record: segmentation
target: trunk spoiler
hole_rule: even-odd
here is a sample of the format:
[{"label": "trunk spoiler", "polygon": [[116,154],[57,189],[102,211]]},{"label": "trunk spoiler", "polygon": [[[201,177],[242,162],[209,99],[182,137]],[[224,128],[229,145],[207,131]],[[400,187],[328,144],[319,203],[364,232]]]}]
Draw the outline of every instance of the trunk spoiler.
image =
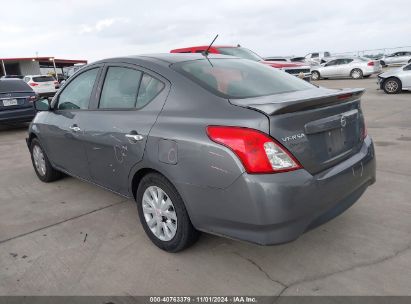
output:
[{"label": "trunk spoiler", "polygon": [[366,89],[344,89],[338,90],[322,88],[315,88],[307,90],[290,92],[266,96],[240,99],[228,99],[231,104],[260,111],[268,115],[274,115],[295,112],[327,106],[357,100],[362,96]]}]

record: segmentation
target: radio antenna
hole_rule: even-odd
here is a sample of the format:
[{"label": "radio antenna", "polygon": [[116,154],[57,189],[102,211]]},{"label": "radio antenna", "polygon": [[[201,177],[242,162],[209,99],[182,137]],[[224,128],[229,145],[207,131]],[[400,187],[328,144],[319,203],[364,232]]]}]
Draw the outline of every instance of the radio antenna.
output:
[{"label": "radio antenna", "polygon": [[218,36],[218,34],[217,34],[214,39],[213,39],[211,43],[208,47],[203,53],[204,56],[208,56],[209,55],[209,51],[211,47],[217,38]]}]

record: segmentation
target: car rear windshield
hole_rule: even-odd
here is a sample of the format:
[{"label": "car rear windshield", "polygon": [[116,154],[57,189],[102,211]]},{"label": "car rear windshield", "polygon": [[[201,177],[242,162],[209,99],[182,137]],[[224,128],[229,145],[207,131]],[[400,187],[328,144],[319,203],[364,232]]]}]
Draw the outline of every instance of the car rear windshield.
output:
[{"label": "car rear windshield", "polygon": [[263,59],[255,53],[248,49],[240,47],[221,47],[217,48],[220,54],[238,57],[255,61],[262,61]]},{"label": "car rear windshield", "polygon": [[32,91],[31,87],[26,84],[23,80],[17,79],[3,79],[5,80],[0,80],[0,93],[17,92],[28,92]]},{"label": "car rear windshield", "polygon": [[184,75],[209,91],[219,96],[226,98],[246,98],[263,96],[295,91],[307,90],[315,87],[307,82],[282,71],[266,65],[248,60],[238,59],[210,59],[204,59],[182,62],[173,65],[172,68]]},{"label": "car rear windshield", "polygon": [[51,76],[40,76],[36,77],[33,77],[33,81],[36,82],[47,82],[54,81],[54,78]]}]

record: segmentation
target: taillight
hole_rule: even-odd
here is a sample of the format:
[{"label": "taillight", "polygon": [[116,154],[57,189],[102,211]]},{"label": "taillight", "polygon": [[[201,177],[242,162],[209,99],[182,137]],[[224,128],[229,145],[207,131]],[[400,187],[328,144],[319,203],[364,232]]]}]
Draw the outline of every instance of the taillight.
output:
[{"label": "taillight", "polygon": [[27,96],[27,101],[30,102],[34,102],[35,101],[37,97],[35,96],[29,96],[28,98]]},{"label": "taillight", "polygon": [[227,147],[233,151],[241,161],[248,173],[273,173],[290,171],[300,169],[301,166],[295,158],[282,146],[272,138],[262,132],[252,129],[239,127],[217,126],[207,126],[207,134],[211,140]]},{"label": "taillight", "polygon": [[373,66],[376,64],[372,61],[370,61],[370,63],[369,61],[367,65],[369,66]]},{"label": "taillight", "polygon": [[36,83],[33,82],[28,84],[33,87],[35,86],[38,86],[40,84]]}]

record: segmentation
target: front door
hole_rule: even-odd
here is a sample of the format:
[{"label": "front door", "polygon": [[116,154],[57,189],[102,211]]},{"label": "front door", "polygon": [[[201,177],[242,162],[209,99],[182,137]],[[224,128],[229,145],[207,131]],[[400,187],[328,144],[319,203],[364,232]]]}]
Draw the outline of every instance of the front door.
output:
[{"label": "front door", "polygon": [[321,73],[320,71],[322,77],[326,77],[337,76],[338,74],[338,69],[337,60],[332,60],[325,64],[323,69],[321,69]]},{"label": "front door", "polygon": [[111,64],[106,66],[104,72],[105,76],[100,85],[101,89],[100,98],[96,100],[93,110],[89,112],[87,121],[84,125],[87,156],[88,155],[91,177],[94,182],[122,194],[128,195],[128,177],[132,167],[142,160],[148,135],[166,99],[168,87],[167,81],[160,76],[144,70],[133,65],[123,64]]},{"label": "front door", "polygon": [[83,122],[86,117],[90,101],[100,68],[96,67],[84,71],[78,75],[66,85],[58,95],[52,111],[48,112],[47,124],[41,128],[44,135],[44,142],[48,156],[52,162],[57,168],[65,171],[75,176],[87,179],[90,177],[87,163],[87,159],[83,142],[83,137],[84,131],[83,126]]}]

